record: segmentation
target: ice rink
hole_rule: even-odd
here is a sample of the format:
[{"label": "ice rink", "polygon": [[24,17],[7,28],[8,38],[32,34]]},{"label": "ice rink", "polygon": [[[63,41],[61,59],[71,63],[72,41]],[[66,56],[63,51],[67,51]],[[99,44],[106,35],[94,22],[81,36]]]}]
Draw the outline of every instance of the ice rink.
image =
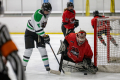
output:
[{"label": "ice rink", "polygon": [[[95,74],[88,73],[87,75],[83,75],[85,74],[82,72],[76,72],[72,73],[69,75],[64,75],[63,73],[60,75],[51,74],[46,71],[43,64],[40,54],[36,48],[34,49],[28,64],[27,69],[25,73],[26,73],[26,80],[90,80],[88,79],[95,80],[120,80],[120,73],[112,73],[98,72]],[[22,61],[22,57],[24,53],[25,48],[24,45],[25,44],[24,41],[24,34],[17,35],[13,35],[13,33],[11,36],[13,40],[17,46],[19,50],[19,52],[18,52],[20,57]],[[60,40],[63,40],[64,38],[62,34],[50,34],[50,40],[51,38],[50,42],[55,52],[56,54],[58,50],[60,45]],[[57,62],[49,46],[50,45],[46,45],[46,47],[48,54],[50,64],[50,68],[54,70],[58,70],[58,66],[59,67]],[[16,80],[16,79],[11,67],[10,66],[9,61],[7,64],[9,68],[9,75],[11,78],[11,80]],[[94,41],[93,35],[87,35],[87,38],[92,49],[92,51],[94,47],[93,44],[93,39]],[[60,61],[60,55],[57,55],[57,56]]]}]

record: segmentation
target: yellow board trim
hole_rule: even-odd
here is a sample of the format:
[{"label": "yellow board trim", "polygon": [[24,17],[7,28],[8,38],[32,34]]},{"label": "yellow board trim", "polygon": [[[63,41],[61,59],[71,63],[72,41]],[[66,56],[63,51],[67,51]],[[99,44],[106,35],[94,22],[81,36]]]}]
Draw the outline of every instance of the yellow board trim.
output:
[{"label": "yellow board trim", "polygon": [[[24,34],[26,33],[16,32],[12,32],[9,34]],[[120,33],[109,33],[112,35],[120,35]],[[64,34],[62,33],[44,33],[47,34]],[[94,33],[86,33],[89,35],[94,35]]]},{"label": "yellow board trim", "polygon": [[24,33],[14,32],[10,32],[10,34],[26,34]]}]

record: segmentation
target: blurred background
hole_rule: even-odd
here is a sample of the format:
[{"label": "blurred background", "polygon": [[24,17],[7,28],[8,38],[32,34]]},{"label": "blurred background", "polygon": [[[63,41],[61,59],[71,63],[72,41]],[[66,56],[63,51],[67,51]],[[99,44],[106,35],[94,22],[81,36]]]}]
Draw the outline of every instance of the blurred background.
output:
[{"label": "blurred background", "polygon": [[[60,44],[59,40],[60,40],[64,39],[64,35],[63,37],[61,29],[62,19],[62,14],[64,10],[67,6],[67,2],[71,2],[70,1],[74,3],[74,8],[76,12],[76,19],[80,20],[79,21],[79,28],[78,26],[75,30],[75,32],[77,32],[81,29],[86,31],[88,35],[87,36],[87,37],[93,52],[94,48],[94,31],[91,25],[91,20],[93,17],[93,11],[98,10],[101,16],[102,15],[103,15],[107,17],[120,17],[120,0],[2,0],[5,12],[5,14],[4,15],[0,17],[0,22],[1,22],[7,26],[9,30],[12,35],[11,36],[13,40],[17,46],[19,50],[19,54],[22,60],[25,49],[24,45],[25,45],[24,39],[24,35],[27,25],[28,20],[31,19],[32,14],[38,9],[41,9],[42,3],[49,2],[51,3],[52,7],[52,11],[50,17],[49,17],[47,25],[45,29],[46,34],[50,34],[51,42],[52,45],[54,50],[55,50],[55,53],[57,53]],[[35,58],[39,56],[39,53],[37,49],[34,49],[34,52],[31,58],[31,60],[28,66],[29,66],[26,73],[27,79],[28,80],[39,80],[37,79],[45,80],[45,79],[49,80],[53,80],[53,78],[57,80],[67,80],[65,79],[74,80],[93,79],[102,80],[100,79],[107,80],[111,80],[109,79],[115,80],[115,79],[119,80],[120,74],[102,73],[101,73],[94,75],[83,76],[83,73],[75,74],[71,76],[58,76],[46,75],[47,73],[45,72],[44,74],[45,69],[41,60],[43,59],[39,58]],[[54,61],[56,61],[49,46],[47,46],[47,49],[51,60],[50,61],[52,68],[55,67],[56,70],[59,70],[56,68],[59,68],[55,66],[58,64]],[[12,80],[16,80],[13,75],[10,71],[10,75],[12,76]],[[60,55],[56,56],[60,59]],[[44,73],[40,73],[41,72],[42,72]]]},{"label": "blurred background", "polygon": [[[70,1],[74,3],[75,7],[74,5],[74,9],[75,9],[77,14],[80,16],[85,16],[86,8],[86,6],[87,0],[3,0],[4,5],[3,3],[3,5],[5,10],[5,15],[9,14],[10,15],[14,15],[12,14],[17,15],[18,13],[18,15],[22,14],[20,15],[28,15],[34,13],[37,9],[41,8],[41,6],[43,2],[50,2],[52,5],[53,9],[52,14],[60,14],[64,11],[62,10],[67,7],[66,4],[66,3]],[[92,16],[92,14],[94,10],[99,10],[100,13],[105,13],[105,15],[107,15],[112,16],[110,10],[111,4],[111,0],[88,0],[89,2],[89,8],[90,8],[89,10]],[[115,4],[114,7],[115,5],[115,16],[120,16],[120,0],[114,0]]]},{"label": "blurred background", "polygon": [[79,31],[80,28],[85,30],[88,34],[93,34],[93,30],[91,24],[91,20],[93,17],[93,11],[98,10],[100,13],[100,15],[103,15],[111,17],[116,16],[120,16],[120,0],[3,0],[3,4],[5,12],[4,17],[0,18],[0,21],[4,23],[8,26],[9,29],[11,34],[24,34],[24,32],[26,28],[27,22],[35,11],[38,9],[42,9],[41,8],[42,3],[46,2],[50,2],[52,5],[52,12],[48,21],[47,27],[45,30],[46,34],[47,33],[61,34],[61,30],[62,14],[64,10],[67,6],[65,5],[70,1],[74,3],[74,8],[76,12],[76,19],[79,19],[80,23],[79,21],[80,27],[74,31]]}]

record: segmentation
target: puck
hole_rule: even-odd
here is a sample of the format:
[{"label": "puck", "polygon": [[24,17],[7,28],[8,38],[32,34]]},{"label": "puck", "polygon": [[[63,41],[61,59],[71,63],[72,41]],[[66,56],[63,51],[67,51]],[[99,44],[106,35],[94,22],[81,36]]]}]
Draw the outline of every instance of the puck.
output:
[{"label": "puck", "polygon": [[87,75],[87,73],[84,73],[84,75]]}]

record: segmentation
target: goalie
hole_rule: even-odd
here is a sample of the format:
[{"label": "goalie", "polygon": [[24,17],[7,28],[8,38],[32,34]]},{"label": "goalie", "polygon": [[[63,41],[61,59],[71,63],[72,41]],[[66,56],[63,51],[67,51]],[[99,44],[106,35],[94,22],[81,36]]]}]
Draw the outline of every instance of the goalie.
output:
[{"label": "goalie", "polygon": [[94,74],[96,73],[98,69],[97,68],[97,67],[93,65],[91,61],[93,54],[93,53],[89,44],[86,38],[86,32],[83,30],[81,30],[77,33],[71,33],[66,36],[63,42],[61,40],[61,45],[57,54],[61,54],[64,55],[64,59],[63,57],[64,60],[72,62],[78,65],[82,63],[82,68],[89,71],[90,72]]}]

